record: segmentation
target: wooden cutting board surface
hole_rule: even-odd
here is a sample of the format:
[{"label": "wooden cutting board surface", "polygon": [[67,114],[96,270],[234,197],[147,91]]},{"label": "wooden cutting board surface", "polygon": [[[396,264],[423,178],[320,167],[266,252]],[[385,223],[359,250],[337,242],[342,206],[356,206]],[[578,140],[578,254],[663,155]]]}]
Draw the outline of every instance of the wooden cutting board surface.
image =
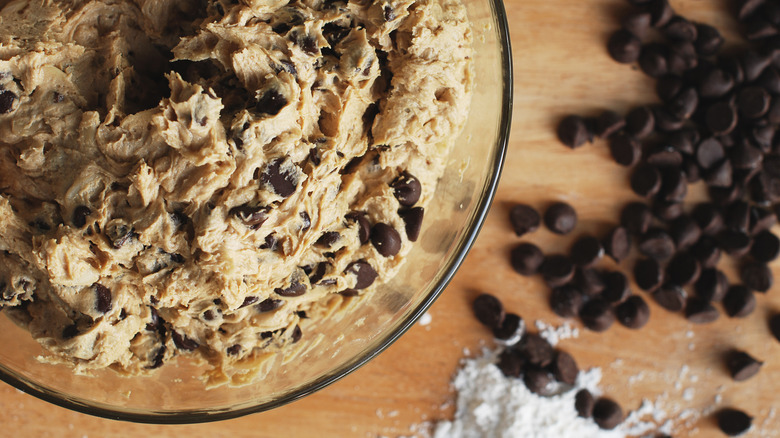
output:
[{"label": "wooden cutting board surface", "polygon": [[[616,64],[607,57],[604,44],[628,4],[625,0],[512,0],[506,1],[514,55],[515,110],[505,169],[493,208],[470,255],[440,299],[430,309],[431,322],[425,326],[418,324],[376,359],[353,374],[314,395],[278,409],[233,420],[200,425],[162,426],[124,423],[92,417],[58,408],[0,383],[0,426],[16,436],[43,437],[124,437],[128,436],[171,437],[393,437],[420,434],[432,421],[449,417],[453,411],[453,394],[448,384],[464,354],[476,355],[483,346],[491,346],[491,336],[471,316],[470,301],[482,290],[500,296],[509,310],[520,314],[528,321],[542,320],[557,325],[563,322],[548,310],[548,291],[538,278],[521,278],[508,267],[508,251],[518,240],[510,231],[506,216],[513,202],[525,202],[543,209],[552,200],[565,200],[577,207],[581,223],[572,236],[556,237],[543,229],[528,238],[549,252],[566,251],[577,234],[603,233],[616,222],[621,206],[634,197],[626,185],[627,171],[613,163],[603,141],[572,151],[558,144],[553,133],[558,119],[567,113],[594,114],[605,108],[622,110],[653,100],[653,84],[633,67]],[[630,331],[617,325],[602,335],[583,331],[579,338],[561,341],[561,347],[572,353],[581,367],[602,367],[604,391],[628,409],[638,408],[643,398],[658,399],[672,417],[687,409],[705,413],[718,397],[723,405],[736,405],[756,416],[755,436],[775,436],[780,423],[769,408],[777,404],[780,382],[772,377],[780,374],[780,344],[769,336],[765,318],[773,310],[780,310],[780,295],[776,291],[758,297],[759,307],[751,317],[740,321],[722,316],[716,324],[697,327],[651,303],[652,321],[641,331]],[[734,25],[724,0],[672,0],[672,5],[684,16],[713,24],[733,35]],[[740,347],[766,362],[760,374],[743,383],[731,383],[719,358],[728,347]],[[696,421],[679,421],[676,436],[719,436],[710,416]]]}]

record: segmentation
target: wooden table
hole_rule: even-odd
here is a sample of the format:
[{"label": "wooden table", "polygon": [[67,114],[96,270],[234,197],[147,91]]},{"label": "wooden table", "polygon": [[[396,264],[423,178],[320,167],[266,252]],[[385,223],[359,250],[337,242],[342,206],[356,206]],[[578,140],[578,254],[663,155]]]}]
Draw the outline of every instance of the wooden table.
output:
[{"label": "wooden table", "polygon": [[[496,200],[481,234],[463,267],[430,312],[432,320],[427,326],[418,325],[371,363],[321,392],[274,411],[212,424],[177,426],[142,425],[111,421],[71,412],[27,396],[6,385],[0,385],[0,426],[18,437],[118,437],[133,436],[168,437],[396,437],[426,430],[426,423],[451,416],[453,410],[450,380],[467,348],[472,356],[491,343],[491,335],[471,317],[470,302],[479,291],[490,292],[504,300],[506,307],[530,321],[540,319],[556,325],[563,322],[547,309],[548,292],[539,279],[518,277],[508,266],[508,251],[517,239],[509,230],[507,214],[510,204],[521,201],[542,208],[553,199],[563,199],[574,205],[582,218],[575,234],[602,233],[616,222],[621,205],[635,198],[625,184],[627,171],[613,163],[603,142],[572,151],[558,144],[554,135],[557,120],[567,113],[594,114],[605,108],[625,110],[638,103],[653,101],[652,83],[633,67],[616,64],[606,56],[605,41],[628,4],[623,0],[507,0],[513,47],[515,74],[515,113],[505,170]],[[643,398],[667,397],[663,405],[673,416],[688,408],[704,413],[718,395],[723,405],[734,404],[757,416],[756,436],[773,436],[780,423],[769,410],[777,399],[780,384],[771,377],[780,371],[780,344],[769,337],[765,319],[771,308],[780,309],[780,297],[772,293],[758,297],[760,307],[749,319],[735,320],[722,316],[716,324],[697,327],[651,303],[652,321],[638,333],[616,326],[602,335],[588,332],[560,344],[584,367],[603,367],[605,391],[628,409],[636,409]],[[725,0],[672,0],[672,5],[683,15],[733,31],[735,25],[727,15]],[[727,347],[741,347],[766,362],[760,374],[747,382],[732,383],[719,359]],[[566,251],[575,235],[562,238],[542,230],[528,238],[549,251]],[[718,436],[710,416],[691,424],[680,423],[677,436]]]}]

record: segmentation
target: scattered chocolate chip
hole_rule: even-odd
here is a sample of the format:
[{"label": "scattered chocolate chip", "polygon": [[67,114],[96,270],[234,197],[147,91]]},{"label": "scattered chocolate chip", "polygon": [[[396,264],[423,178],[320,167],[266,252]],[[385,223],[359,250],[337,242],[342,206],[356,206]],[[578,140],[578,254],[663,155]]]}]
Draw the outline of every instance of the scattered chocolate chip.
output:
[{"label": "scattered chocolate chip", "polygon": [[737,127],[738,117],[735,108],[728,102],[718,102],[708,107],[705,113],[705,123],[707,128],[716,136],[722,136],[730,133]]},{"label": "scattered chocolate chip", "polygon": [[712,26],[701,23],[696,23],[697,37],[694,43],[697,53],[704,56],[708,56],[716,54],[722,45],[724,40],[719,31]]},{"label": "scattered chocolate chip", "polygon": [[570,284],[566,284],[553,289],[550,298],[550,305],[553,312],[562,317],[575,317],[578,315],[584,301],[582,292],[576,287]]},{"label": "scattered chocolate chip", "polygon": [[685,315],[689,322],[699,324],[703,324],[712,322],[718,319],[719,315],[719,311],[712,305],[710,301],[694,297],[689,299],[688,300],[685,307]]},{"label": "scattered chocolate chip", "polygon": [[721,301],[725,296],[729,287],[727,278],[723,272],[715,268],[704,268],[694,286],[695,293],[701,299],[709,301]]},{"label": "scattered chocolate chip", "polygon": [[372,228],[370,238],[371,242],[380,254],[385,257],[391,257],[396,255],[400,251],[402,242],[400,234],[390,225],[383,223],[377,223]]},{"label": "scattered chocolate chip", "polygon": [[740,277],[744,285],[750,289],[759,292],[767,292],[773,286],[773,275],[771,270],[766,264],[760,263],[746,263],[740,270]]},{"label": "scattered chocolate chip", "polygon": [[682,155],[678,150],[671,146],[663,145],[654,148],[649,151],[645,158],[645,163],[661,168],[680,168],[683,164],[684,159]]},{"label": "scattered chocolate chip", "polygon": [[685,286],[695,282],[698,280],[701,270],[699,262],[693,255],[686,252],[679,252],[673,256],[668,265],[666,279],[672,283],[681,286]]},{"label": "scattered chocolate chip", "polygon": [[640,68],[645,74],[653,78],[658,78],[666,75],[669,71],[667,59],[668,55],[667,47],[661,44],[651,43],[643,46],[641,49],[638,60]]},{"label": "scattered chocolate chip", "polygon": [[[607,48],[610,55],[616,62],[629,64],[635,62],[639,59],[640,53],[642,48],[640,39],[630,31],[621,29],[612,34],[607,43]],[[634,31],[637,32],[642,24],[637,22]],[[641,17],[639,21],[643,20]]]},{"label": "scattered chocolate chip", "polygon": [[394,190],[394,194],[401,205],[410,207],[417,203],[421,195],[422,188],[419,180],[408,172],[404,172],[392,182],[391,186]]},{"label": "scattered chocolate chip", "polygon": [[610,304],[603,300],[598,298],[594,298],[584,304],[580,311],[580,317],[585,327],[596,332],[603,332],[610,328],[614,322],[615,317]]},{"label": "scattered chocolate chip", "polygon": [[570,259],[566,256],[562,255],[548,255],[544,260],[539,268],[539,271],[547,283],[551,287],[557,287],[565,284],[572,280],[575,271],[574,266]]},{"label": "scattered chocolate chip", "polygon": [[643,298],[638,295],[632,295],[616,307],[615,312],[618,322],[624,326],[631,329],[639,329],[645,326],[649,320],[650,312],[649,307]]},{"label": "scattered chocolate chip", "polygon": [[[644,234],[650,227],[652,220],[652,213],[650,207],[643,203],[637,202],[633,202],[626,205],[622,210],[620,223],[624,227],[633,235]],[[660,185],[660,173],[659,175],[659,187]]]},{"label": "scattered chocolate chip", "polygon": [[659,228],[652,228],[647,232],[640,236],[638,247],[640,253],[648,257],[661,261],[671,258],[676,249],[674,241],[665,231]]},{"label": "scattered chocolate chip", "polygon": [[414,242],[418,240],[422,226],[424,215],[424,207],[414,207],[414,208],[399,211],[399,215],[404,221],[406,234],[409,241]]},{"label": "scattered chocolate chip", "polygon": [[517,236],[519,236],[536,231],[540,225],[541,218],[537,210],[530,206],[525,204],[520,204],[513,207],[510,211],[510,222]]},{"label": "scattered chocolate chip", "polygon": [[504,349],[499,355],[497,366],[506,377],[520,377],[525,366],[525,358],[518,350],[512,349]]},{"label": "scattered chocolate chip", "polygon": [[577,412],[579,417],[586,418],[592,417],[595,400],[592,394],[586,389],[581,389],[575,396],[575,408]]},{"label": "scattered chocolate chip", "polygon": [[496,339],[503,340],[510,340],[515,336],[522,333],[524,329],[524,321],[520,316],[513,313],[506,313],[499,328],[493,328],[493,334]]},{"label": "scattered chocolate chip", "polygon": [[763,363],[757,360],[746,352],[734,350],[727,354],[726,363],[733,381],[744,381],[756,375],[759,371]]},{"label": "scattered chocolate chip", "polygon": [[473,311],[476,317],[482,324],[491,329],[500,329],[505,318],[505,312],[502,304],[495,296],[485,293],[483,293],[476,298],[472,304]]},{"label": "scattered chocolate chip", "polygon": [[581,146],[592,139],[592,135],[586,122],[582,117],[572,115],[564,118],[558,126],[557,131],[558,139],[565,145],[571,148],[576,148]]},{"label": "scattered chocolate chip", "polygon": [[[698,84],[698,91],[701,97],[706,98],[718,98],[724,96],[732,90],[735,84],[734,79],[728,72],[718,68],[713,68],[705,73]],[[720,102],[724,104],[728,102]]]},{"label": "scattered chocolate chip", "polygon": [[655,119],[654,114],[651,108],[646,106],[642,106],[634,109],[629,112],[626,117],[626,132],[633,137],[637,139],[641,139],[651,134],[655,128]]},{"label": "scattered chocolate chip", "polygon": [[698,225],[702,233],[708,235],[713,235],[719,233],[725,225],[720,209],[712,203],[699,203],[692,211],[691,216]]},{"label": "scattered chocolate chip", "polygon": [[623,129],[626,123],[625,118],[616,112],[607,110],[602,113],[596,120],[596,129],[594,133],[597,137],[604,138],[608,138]]},{"label": "scattered chocolate chip", "polygon": [[573,245],[570,251],[570,257],[572,262],[577,265],[583,267],[588,267],[593,265],[599,261],[604,255],[604,248],[599,240],[592,236],[584,236],[577,240]]},{"label": "scattered chocolate chip", "polygon": [[575,210],[569,204],[562,202],[556,202],[548,208],[544,215],[544,222],[548,229],[554,233],[563,235],[567,234],[573,230],[577,223],[577,215]]},{"label": "scattered chocolate chip", "polygon": [[661,173],[656,166],[644,164],[635,168],[630,179],[630,185],[632,189],[637,195],[648,198],[657,194],[661,187],[662,181]]},{"label": "scattered chocolate chip", "polygon": [[664,277],[664,272],[661,265],[657,260],[650,258],[646,259],[639,259],[634,266],[634,273],[635,281],[639,287],[643,290],[650,292],[658,288],[663,283]]},{"label": "scattered chocolate chip", "polygon": [[266,166],[260,177],[260,180],[263,185],[267,185],[271,187],[275,193],[284,198],[287,198],[295,192],[297,185],[296,175],[291,170],[282,170],[281,167],[284,161],[282,158],[278,158],[269,162]]},{"label": "scattered chocolate chip", "polygon": [[756,300],[752,291],[746,287],[740,285],[736,285],[729,288],[727,293],[723,298],[723,304],[726,314],[730,317],[745,317],[752,313],[756,307]]},{"label": "scattered chocolate chip", "polygon": [[617,403],[610,399],[602,397],[595,401],[592,414],[594,420],[599,427],[606,430],[611,430],[617,427],[623,420],[623,413],[621,408]]},{"label": "scattered chocolate chip", "polygon": [[378,274],[368,262],[364,260],[359,260],[348,265],[344,273],[352,274],[357,277],[355,286],[353,288],[357,290],[362,290],[372,285],[378,276]]},{"label": "scattered chocolate chip", "polygon": [[701,236],[701,229],[695,220],[691,216],[683,215],[672,221],[669,227],[669,233],[675,243],[677,250],[683,250],[689,248],[697,242]]},{"label": "scattered chocolate chip", "polygon": [[743,434],[751,428],[753,418],[742,411],[732,408],[723,408],[716,414],[718,426],[722,432],[729,436],[737,436]]},{"label": "scattered chocolate chip", "polygon": [[686,297],[685,291],[677,285],[665,284],[653,292],[653,298],[660,306],[672,312],[679,312],[685,307]]},{"label": "scattered chocolate chip", "polygon": [[776,340],[780,341],[780,314],[775,314],[769,318],[768,323],[769,328],[771,333]]},{"label": "scattered chocolate chip", "polygon": [[596,297],[602,292],[605,286],[598,271],[594,269],[587,268],[585,269],[577,269],[573,280],[572,281],[573,285],[587,297]]},{"label": "scattered chocolate chip", "polygon": [[739,91],[736,102],[740,115],[752,119],[761,117],[768,112],[771,98],[768,92],[763,88],[755,86],[746,87]]},{"label": "scattered chocolate chip", "polygon": [[541,367],[545,367],[551,363],[555,354],[555,351],[551,344],[543,337],[536,333],[527,333],[520,342],[517,347],[519,351],[523,354],[528,363]]},{"label": "scattered chocolate chip", "polygon": [[553,376],[547,371],[543,369],[533,368],[526,370],[523,376],[523,381],[528,389],[533,393],[541,395],[547,395],[549,386],[554,382]]},{"label": "scattered chocolate chip", "polygon": [[619,263],[627,257],[631,248],[631,239],[627,228],[620,226],[621,227],[616,227],[611,230],[604,239],[603,243],[606,253],[614,260]]},{"label": "scattered chocolate chip", "polygon": [[664,27],[663,30],[664,34],[669,38],[674,40],[689,41],[695,41],[697,36],[697,31],[696,27],[693,23],[681,16],[673,16]]},{"label": "scattered chocolate chip", "polygon": [[617,271],[610,271],[601,275],[605,286],[601,294],[601,298],[605,301],[612,304],[621,303],[631,295],[631,292],[628,278],[621,272]]},{"label": "scattered chocolate chip", "polygon": [[544,261],[544,256],[541,250],[535,245],[531,243],[521,243],[512,250],[510,258],[513,269],[520,274],[526,276],[531,276],[536,274]]},{"label": "scattered chocolate chip", "polygon": [[735,257],[740,257],[748,253],[752,243],[750,237],[745,233],[727,229],[718,234],[718,244],[727,253]]},{"label": "scattered chocolate chip", "polygon": [[751,255],[757,262],[768,263],[776,259],[780,253],[780,240],[775,234],[770,231],[762,231],[755,236],[750,251]]},{"label": "scattered chocolate chip", "polygon": [[571,355],[563,351],[558,350],[551,365],[552,373],[557,381],[570,385],[575,385],[577,377],[579,373],[579,369],[577,363]]}]

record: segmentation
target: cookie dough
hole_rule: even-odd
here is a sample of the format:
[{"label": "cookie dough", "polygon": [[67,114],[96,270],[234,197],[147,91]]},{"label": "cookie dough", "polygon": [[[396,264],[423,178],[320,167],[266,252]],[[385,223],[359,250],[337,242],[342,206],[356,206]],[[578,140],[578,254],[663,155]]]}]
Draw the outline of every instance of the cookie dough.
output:
[{"label": "cookie dough", "polygon": [[471,90],[471,34],[464,7],[455,0],[210,0],[19,0],[8,2],[0,13],[0,304],[5,314],[28,330],[48,351],[46,361],[71,364],[78,373],[109,367],[128,376],[149,373],[183,354],[209,363],[211,382],[242,383],[257,359],[307,337],[300,320],[318,315],[334,299],[370,293],[380,282],[393,276],[418,236],[426,206],[445,167],[447,155],[468,114]]}]

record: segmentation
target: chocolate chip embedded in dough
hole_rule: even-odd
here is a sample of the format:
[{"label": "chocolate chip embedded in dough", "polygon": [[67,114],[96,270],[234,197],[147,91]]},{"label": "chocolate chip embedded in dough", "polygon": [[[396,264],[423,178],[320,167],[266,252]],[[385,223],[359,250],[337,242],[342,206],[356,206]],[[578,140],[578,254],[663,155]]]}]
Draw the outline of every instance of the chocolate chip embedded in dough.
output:
[{"label": "chocolate chip embedded in dough", "polygon": [[111,310],[112,306],[112,295],[110,290],[106,287],[100,284],[96,283],[94,286],[96,295],[96,309],[102,313],[106,313]]},{"label": "chocolate chip embedded in dough", "polygon": [[290,336],[291,341],[293,344],[299,342],[302,337],[302,331],[299,325],[296,325],[293,330],[293,331]]},{"label": "chocolate chip embedded in dough", "polygon": [[255,308],[259,313],[263,313],[272,311],[277,309],[281,307],[284,303],[284,301],[279,299],[267,298],[256,305]]},{"label": "chocolate chip embedded in dough", "polygon": [[228,355],[234,356],[239,355],[243,348],[240,344],[235,344],[229,347],[228,347],[226,351]]},{"label": "chocolate chip embedded in dough", "polygon": [[167,348],[163,343],[157,351],[156,351],[154,356],[151,361],[152,363],[148,367],[148,369],[155,369],[161,367],[163,364],[164,357],[167,350]]},{"label": "chocolate chip embedded in dough", "polygon": [[248,226],[253,229],[259,229],[267,219],[270,208],[258,206],[252,206],[245,204],[240,206],[230,209],[229,214],[238,218]]},{"label": "chocolate chip embedded in dough", "polygon": [[10,112],[14,109],[14,104],[18,98],[16,94],[8,90],[0,91],[0,114],[5,114]]},{"label": "chocolate chip embedded in dough", "polygon": [[387,257],[391,257],[396,255],[400,251],[402,242],[400,234],[390,225],[383,223],[377,223],[372,227],[370,239],[373,245],[382,256]]},{"label": "chocolate chip embedded in dough", "polygon": [[88,207],[82,205],[75,207],[72,217],[72,222],[77,228],[81,228],[85,226],[87,221],[87,217],[93,212]]},{"label": "chocolate chip embedded in dough", "polygon": [[256,296],[247,296],[239,307],[239,309],[242,308],[252,305],[258,302],[259,298]]},{"label": "chocolate chip embedded in dough", "polygon": [[295,297],[300,296],[306,293],[307,289],[305,285],[297,281],[292,281],[289,287],[283,288],[275,288],[274,292],[281,296],[288,297]]},{"label": "chocolate chip embedded in dough", "polygon": [[366,260],[360,260],[349,264],[344,273],[356,275],[357,279],[354,289],[359,290],[367,288],[375,281],[378,276],[378,274],[372,266]]},{"label": "chocolate chip embedded in dough", "polygon": [[330,248],[334,244],[340,240],[340,233],[333,231],[329,231],[323,233],[318,240],[314,243],[317,245],[326,248]]},{"label": "chocolate chip embedded in dough", "polygon": [[198,348],[199,344],[193,339],[189,338],[185,335],[181,334],[176,331],[172,331],[172,337],[173,341],[177,348],[184,350],[192,351]]},{"label": "chocolate chip embedded in dough", "polygon": [[255,110],[259,113],[274,116],[276,115],[289,103],[287,99],[275,89],[270,89],[263,94],[258,100],[257,104],[255,106]]},{"label": "chocolate chip embedded in dough", "polygon": [[293,171],[282,171],[281,167],[284,160],[281,158],[277,158],[268,163],[265,168],[260,177],[261,184],[266,185],[271,187],[275,193],[284,198],[287,198],[295,192],[297,185],[297,178]]},{"label": "chocolate chip embedded in dough", "polygon": [[348,214],[344,217],[348,220],[354,221],[358,227],[358,237],[361,243],[364,244],[368,242],[370,238],[371,226],[366,214],[362,212],[352,212]]},{"label": "chocolate chip embedded in dough", "polygon": [[419,238],[424,216],[424,207],[415,207],[407,210],[400,210],[399,215],[404,221],[406,234],[409,241],[416,242]]},{"label": "chocolate chip embedded in dough", "polygon": [[301,229],[300,227],[301,232],[306,232],[311,226],[311,219],[307,211],[303,211],[298,214],[301,218]]},{"label": "chocolate chip embedded in dough", "polygon": [[61,337],[65,340],[71,339],[76,336],[77,336],[79,332],[78,329],[77,324],[73,323],[73,324],[67,326],[63,329]]},{"label": "chocolate chip embedded in dough", "polygon": [[418,179],[408,172],[404,172],[391,183],[391,186],[394,190],[394,194],[401,205],[410,207],[417,203],[421,195],[421,185]]}]

